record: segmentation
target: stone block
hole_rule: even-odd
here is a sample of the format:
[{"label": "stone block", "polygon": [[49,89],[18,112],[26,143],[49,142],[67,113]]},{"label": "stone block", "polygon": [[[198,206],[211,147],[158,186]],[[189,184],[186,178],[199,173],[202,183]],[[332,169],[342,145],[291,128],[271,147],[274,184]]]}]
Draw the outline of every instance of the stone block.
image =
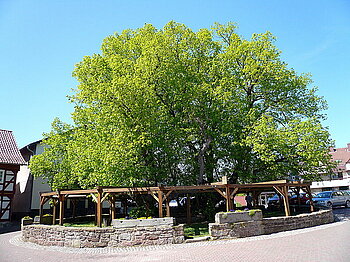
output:
[{"label": "stone block", "polygon": [[140,227],[152,227],[165,225],[168,226],[173,226],[175,223],[175,219],[172,217],[165,217],[167,218],[162,218],[142,219],[113,219],[111,223],[111,225],[115,228]]},{"label": "stone block", "polygon": [[251,221],[253,220],[258,221],[263,219],[262,212],[261,210],[249,210],[251,211],[233,212],[221,212],[216,214],[215,217],[215,223],[221,224],[228,223],[234,223],[238,222]]}]

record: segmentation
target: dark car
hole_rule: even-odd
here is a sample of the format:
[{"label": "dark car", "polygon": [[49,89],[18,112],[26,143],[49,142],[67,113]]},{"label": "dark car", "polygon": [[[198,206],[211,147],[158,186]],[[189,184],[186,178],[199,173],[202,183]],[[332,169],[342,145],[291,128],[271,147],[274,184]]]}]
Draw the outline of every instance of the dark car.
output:
[{"label": "dark car", "polygon": [[[309,199],[309,198],[306,193],[301,193],[299,194],[300,198],[300,205],[306,205],[306,204]],[[292,205],[297,205],[299,204],[298,200],[298,196],[296,195],[294,195],[290,197],[289,202]]]},{"label": "dark car", "polygon": [[[283,206],[283,196],[278,195],[280,194],[275,194],[275,195],[269,198],[268,199],[267,203],[269,208],[271,208],[276,207],[280,205],[280,197],[281,199],[281,203]],[[288,199],[292,198],[291,197],[290,193],[288,193]]]}]

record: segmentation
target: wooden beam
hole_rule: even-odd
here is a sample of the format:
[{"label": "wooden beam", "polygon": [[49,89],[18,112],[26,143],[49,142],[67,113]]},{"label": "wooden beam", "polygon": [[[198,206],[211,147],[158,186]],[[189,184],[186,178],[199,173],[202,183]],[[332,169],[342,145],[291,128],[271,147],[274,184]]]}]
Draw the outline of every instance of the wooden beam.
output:
[{"label": "wooden beam", "polygon": [[53,203],[53,207],[51,208],[53,208],[53,212],[51,213],[53,213],[53,217],[52,224],[55,225],[56,223],[56,214],[57,206],[56,208],[58,200],[54,199],[52,199]]},{"label": "wooden beam", "polygon": [[[272,181],[256,183],[248,184],[228,184],[226,185],[221,182],[217,184],[208,185],[186,186],[175,186],[153,187],[143,187],[121,188],[112,188],[114,187],[106,188],[102,188],[103,193],[122,193],[126,194],[130,193],[143,194],[147,194],[150,192],[167,191],[173,190],[179,192],[189,192],[197,190],[200,191],[213,191],[217,188],[224,189],[227,185],[231,188],[238,188],[243,191],[244,189],[246,193],[246,191],[252,188],[258,188],[263,190],[267,190],[273,188],[273,186],[283,187],[284,186],[299,187],[303,187],[310,186],[312,182],[292,182],[285,180],[280,180],[276,181]],[[67,195],[87,195],[97,193],[97,189],[79,189],[77,190],[61,190],[61,193]],[[58,196],[56,192],[45,192],[40,194],[42,196]]]},{"label": "wooden beam", "polygon": [[253,193],[253,206],[255,207],[259,206],[258,205],[259,200],[258,202],[259,195],[261,194],[261,191],[257,190],[254,190]]},{"label": "wooden beam", "polygon": [[72,217],[75,218],[76,216],[76,206],[77,200],[75,199],[73,199],[71,200],[72,204],[72,210],[73,208],[72,213]]},{"label": "wooden beam", "polygon": [[97,227],[102,227],[102,193],[103,193],[102,189],[98,187],[97,189],[98,191],[97,195],[96,212],[96,216],[97,216],[96,218],[97,222],[96,220]]},{"label": "wooden beam", "polygon": [[97,202],[98,201],[96,195],[92,193],[90,193],[90,194],[95,202]]},{"label": "wooden beam", "polygon": [[170,217],[171,216],[170,209],[170,198],[167,198],[166,201],[166,217]]},{"label": "wooden beam", "polygon": [[239,189],[237,186],[235,189],[234,187],[234,189],[230,195],[230,197],[232,200],[237,193]]},{"label": "wooden beam", "polygon": [[105,194],[101,200],[101,202],[105,201],[107,197],[108,197],[110,193],[105,193]]},{"label": "wooden beam", "polygon": [[257,191],[254,190],[252,193],[253,206],[254,208],[257,207]]},{"label": "wooden beam", "polygon": [[116,219],[116,210],[115,206],[116,198],[114,194],[113,194],[109,201],[110,201],[111,219]]},{"label": "wooden beam", "polygon": [[312,197],[311,189],[310,186],[305,186],[306,192],[308,194],[310,205],[310,211],[313,212],[315,211],[314,203]]},{"label": "wooden beam", "polygon": [[160,189],[158,192],[158,204],[159,218],[162,218],[163,216],[163,193]]},{"label": "wooden beam", "polygon": [[216,191],[223,197],[226,199],[226,195],[223,193],[225,192],[223,192],[218,188],[214,188],[215,190]]},{"label": "wooden beam", "polygon": [[284,195],[283,193],[284,197],[283,202],[284,200],[285,214],[286,216],[290,216],[290,209],[289,205],[288,192],[288,188],[289,187],[285,186],[283,188]]},{"label": "wooden beam", "polygon": [[228,187],[226,187],[226,211],[228,212],[233,209],[232,205],[232,201],[230,195],[231,195],[230,192],[230,188]]},{"label": "wooden beam", "polygon": [[125,218],[128,214],[127,210],[128,208],[127,203],[127,199],[124,199],[123,202],[123,214]]},{"label": "wooden beam", "polygon": [[64,215],[64,205],[65,195],[59,194],[59,225],[63,226],[61,225],[63,225]]},{"label": "wooden beam", "polygon": [[187,194],[186,203],[186,205],[187,209],[186,207],[187,220],[187,224],[191,224],[192,220],[191,207],[191,201],[190,196],[191,195]]},{"label": "wooden beam", "polygon": [[39,216],[39,223],[42,223],[43,213],[43,209],[44,201],[42,200],[46,197],[40,196],[40,201]]},{"label": "wooden beam", "polygon": [[70,195],[79,195],[79,194],[83,195],[87,195],[91,193],[97,193],[97,190],[95,189],[82,189],[80,190],[61,190],[60,192],[61,194]]},{"label": "wooden beam", "polygon": [[169,190],[164,197],[163,201],[167,199],[168,199],[168,198],[170,195],[174,190]]},{"label": "wooden beam", "polygon": [[283,189],[281,187],[277,186],[273,186],[273,187],[276,191],[282,195],[284,195]]},{"label": "wooden beam", "polygon": [[40,196],[40,202],[39,217],[39,223],[42,223],[43,212],[43,208],[44,204],[50,199],[48,197]]},{"label": "wooden beam", "polygon": [[156,196],[154,192],[150,192],[150,193],[154,199],[158,202],[159,202],[159,198]]}]

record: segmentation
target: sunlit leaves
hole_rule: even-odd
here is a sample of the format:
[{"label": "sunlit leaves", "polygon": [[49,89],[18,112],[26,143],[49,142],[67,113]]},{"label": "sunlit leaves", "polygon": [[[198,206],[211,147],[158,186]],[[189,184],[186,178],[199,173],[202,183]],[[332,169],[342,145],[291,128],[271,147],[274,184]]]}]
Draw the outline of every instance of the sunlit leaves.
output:
[{"label": "sunlit leaves", "polygon": [[[322,111],[326,106],[324,100],[316,95],[316,88],[310,87],[311,81],[309,75],[299,75],[280,59],[280,52],[274,44],[275,38],[270,32],[255,34],[248,40],[236,34],[237,25],[233,23],[222,25],[217,23],[210,29],[201,29],[195,32],[184,25],[171,21],[160,30],[149,24],[135,30],[128,30],[106,37],[102,45],[102,53],[84,57],[76,66],[73,76],[80,82],[70,100],[76,106],[72,116],[76,126],[60,128],[56,123],[47,141],[50,149],[32,163],[36,174],[46,172],[56,186],[62,185],[82,187],[130,185],[183,184],[212,182],[227,174],[232,181],[237,182],[266,180],[286,176],[290,170],[301,173],[308,177],[314,177],[329,160],[327,150],[330,143],[327,130],[321,126],[319,120],[323,118]],[[72,181],[64,182],[70,174]]]}]

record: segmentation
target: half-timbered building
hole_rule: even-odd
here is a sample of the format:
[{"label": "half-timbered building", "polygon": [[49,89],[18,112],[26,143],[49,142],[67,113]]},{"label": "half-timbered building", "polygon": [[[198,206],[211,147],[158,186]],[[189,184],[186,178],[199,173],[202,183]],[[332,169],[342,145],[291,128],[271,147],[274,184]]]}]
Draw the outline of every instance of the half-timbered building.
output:
[{"label": "half-timbered building", "polygon": [[13,198],[15,193],[16,180],[16,176],[20,168],[20,166],[25,164],[25,161],[20,153],[14,138],[12,131],[4,130],[0,130],[0,222],[5,221],[10,221],[11,217],[12,210],[11,210]]}]

